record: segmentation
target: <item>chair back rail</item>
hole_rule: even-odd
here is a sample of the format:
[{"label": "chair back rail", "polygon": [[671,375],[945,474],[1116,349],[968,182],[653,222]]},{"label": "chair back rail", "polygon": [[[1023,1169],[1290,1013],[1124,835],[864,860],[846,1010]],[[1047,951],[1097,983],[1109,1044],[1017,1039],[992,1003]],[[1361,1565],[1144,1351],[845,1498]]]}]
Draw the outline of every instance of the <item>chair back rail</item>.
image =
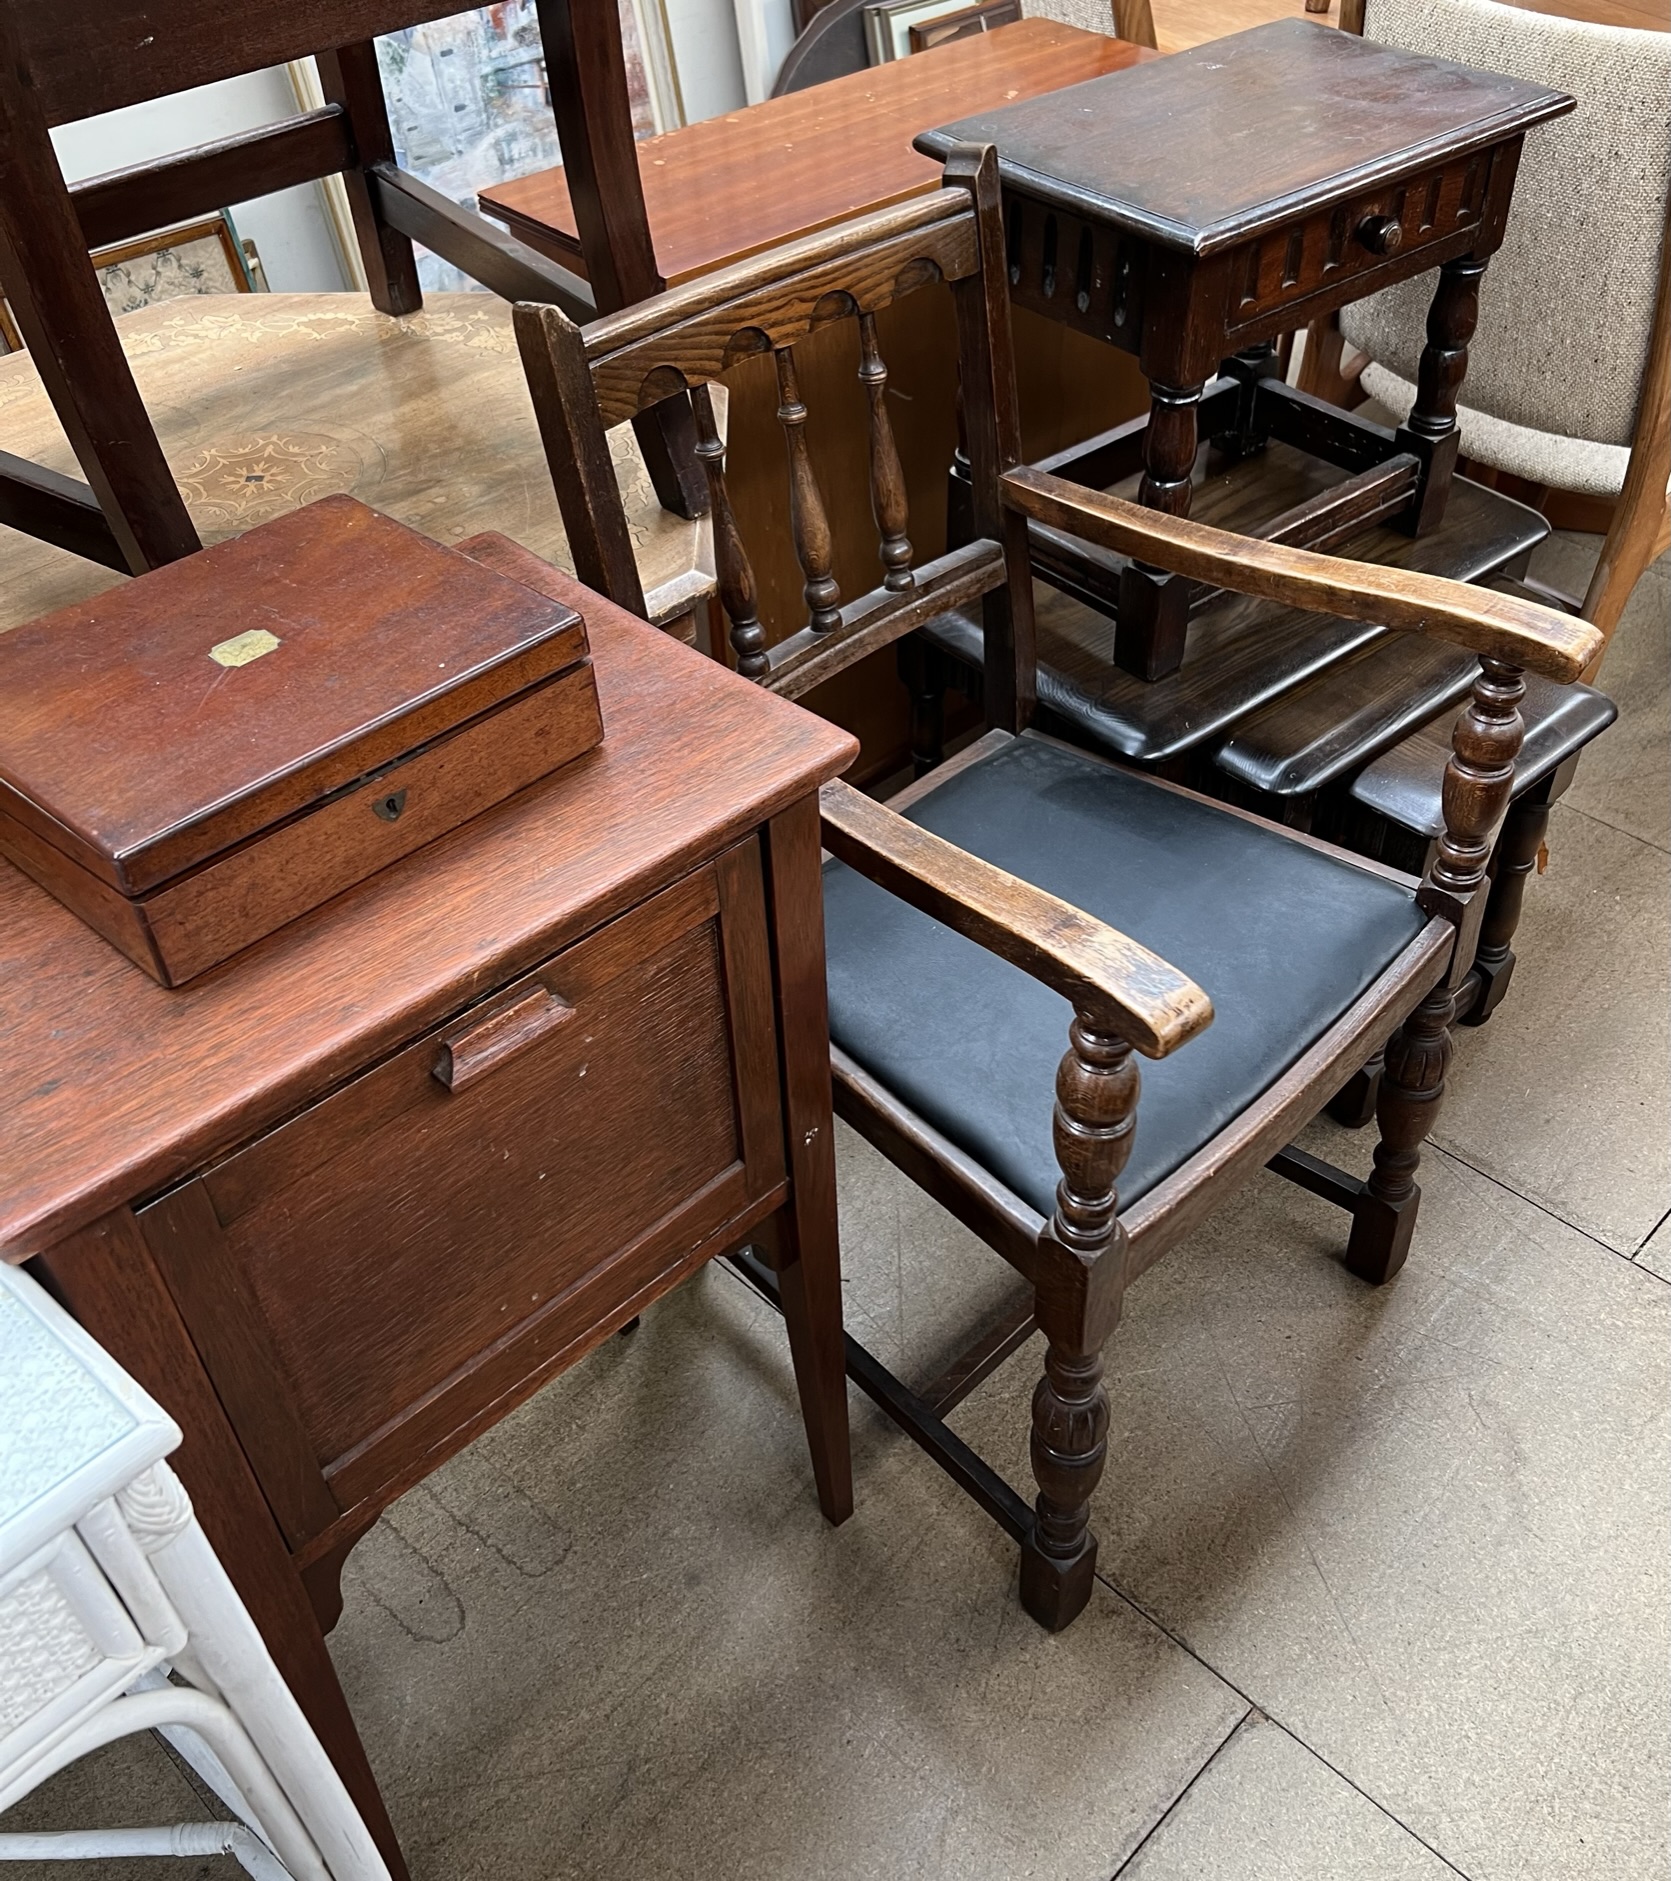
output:
[{"label": "chair back rail", "polygon": [[[518,306],[517,331],[530,376],[550,414],[546,442],[578,574],[628,606],[640,590],[607,451],[606,430],[681,392],[690,391],[714,537],[717,583],[732,655],[741,674],[796,697],[944,612],[990,605],[1000,618],[989,645],[1004,670],[993,675],[996,698],[1031,697],[1014,670],[1018,637],[1008,620],[1017,593],[1028,609],[1024,536],[1017,538],[1020,573],[1009,567],[1001,512],[991,505],[992,529],[920,567],[915,565],[905,481],[887,395],[888,375],[875,320],[876,312],[933,281],[950,285],[958,316],[965,430],[973,457],[992,472],[1016,460],[1017,432],[1007,373],[1007,333],[995,341],[990,321],[1007,313],[994,161],[970,151],[946,188],[716,272],[580,329],[554,306]],[[710,386],[743,358],[767,352],[773,356],[786,461],[788,526],[803,579],[804,624],[772,645],[758,611],[758,584],[739,528]],[[811,333],[841,319],[857,324],[858,377],[865,396],[870,504],[881,580],[864,594],[845,600],[835,578],[836,544],[810,441],[817,418],[802,398],[795,347]],[[995,294],[985,278],[996,257]]]}]

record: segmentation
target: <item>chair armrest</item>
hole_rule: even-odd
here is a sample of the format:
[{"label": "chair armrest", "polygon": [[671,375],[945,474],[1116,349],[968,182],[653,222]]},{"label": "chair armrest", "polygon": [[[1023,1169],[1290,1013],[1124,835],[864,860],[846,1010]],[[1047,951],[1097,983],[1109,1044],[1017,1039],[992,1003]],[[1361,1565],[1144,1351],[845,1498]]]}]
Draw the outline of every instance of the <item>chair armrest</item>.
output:
[{"label": "chair armrest", "polygon": [[1211,585],[1349,619],[1362,620],[1445,639],[1484,657],[1532,670],[1561,683],[1575,682],[1601,650],[1604,638],[1588,623],[1526,600],[1456,581],[1308,551],[1216,529],[1085,488],[1026,466],[1004,473],[1001,490],[1006,506],[1089,541]]},{"label": "chair armrest", "polygon": [[1070,1000],[1077,1010],[1098,1013],[1142,1054],[1160,1059],[1206,1027],[1213,1017],[1210,999],[1194,982],[1134,940],[1067,903],[962,850],[837,780],[822,787],[820,803],[825,846],[838,858],[901,899],[1016,966]]}]

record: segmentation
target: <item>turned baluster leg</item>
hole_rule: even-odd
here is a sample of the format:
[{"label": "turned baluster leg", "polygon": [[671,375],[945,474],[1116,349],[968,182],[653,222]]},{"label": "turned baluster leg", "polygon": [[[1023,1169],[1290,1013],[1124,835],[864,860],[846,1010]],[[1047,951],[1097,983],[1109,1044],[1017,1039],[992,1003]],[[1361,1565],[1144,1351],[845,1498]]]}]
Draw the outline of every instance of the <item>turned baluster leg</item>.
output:
[{"label": "turned baluster leg", "polygon": [[797,557],[805,577],[804,594],[809,612],[809,626],[815,634],[829,633],[840,625],[840,591],[833,574],[834,549],[831,528],[810,459],[806,436],[807,410],[800,397],[792,347],[781,347],[775,353],[779,393],[778,417],[785,436],[789,468],[791,526]]},{"label": "turned baluster leg", "polygon": [[1091,1591],[1098,1543],[1089,1528],[1089,1503],[1105,1466],[1108,1414],[1101,1353],[1120,1316],[1127,1260],[1126,1235],[1117,1218],[1117,1180],[1130,1152],[1140,1077],[1128,1043],[1097,1014],[1080,1011],[1070,1026],[1070,1046],[1058,1070],[1053,1139],[1062,1173],[1053,1220],[1040,1237],[1035,1285],[1035,1317],[1048,1342],[1043,1373],[1032,1403],[1031,1459],[1038,1488],[1034,1529],[1022,1549],[1021,1598],[1026,1611],[1051,1632],[1064,1629],[1083,1608]]},{"label": "turned baluster leg", "polygon": [[758,618],[756,583],[731,504],[725,473],[726,447],[718,433],[708,385],[700,385],[690,394],[696,429],[696,455],[706,475],[715,550],[716,572],[721,603],[729,624],[729,639],[735,656],[737,671],[746,678],[761,680],[770,672],[765,633]]},{"label": "turned baluster leg", "polygon": [[1485,658],[1468,710],[1458,720],[1441,790],[1445,829],[1420,896],[1424,907],[1453,921],[1458,933],[1449,971],[1389,1042],[1377,1105],[1378,1141],[1372,1172],[1355,1204],[1345,1264],[1361,1278],[1378,1284],[1395,1274],[1406,1259],[1421,1195],[1415,1180],[1422,1145],[1437,1122],[1451,1043],[1456,990],[1471,970],[1483,909],[1483,890],[1495,831],[1506,807],[1523,730],[1518,708],[1525,686],[1518,668]]},{"label": "turned baluster leg", "polygon": [[[1183,659],[1188,621],[1188,583],[1151,565],[1133,561],[1123,570],[1115,642],[1115,663],[1122,669],[1150,681],[1176,673]],[[1203,384],[1178,387],[1151,385],[1151,411],[1144,444],[1144,469],[1138,497],[1143,505],[1177,516],[1188,516],[1191,498],[1191,476],[1197,449],[1197,417]]]},{"label": "turned baluster leg", "polygon": [[1483,1024],[1504,998],[1516,963],[1511,943],[1520,920],[1526,884],[1536,866],[1547,831],[1551,809],[1547,782],[1512,804],[1495,848],[1492,878],[1472,971],[1479,983],[1477,995],[1460,1022],[1471,1025]]},{"label": "turned baluster leg", "polygon": [[1459,447],[1456,413],[1458,394],[1466,374],[1469,343],[1477,325],[1480,281],[1487,263],[1470,255],[1443,264],[1427,320],[1426,344],[1420,357],[1416,397],[1408,418],[1398,433],[1401,448],[1411,451],[1422,460],[1421,478],[1403,525],[1413,534],[1425,533],[1442,521]]},{"label": "turned baluster leg", "polygon": [[912,546],[908,538],[908,504],[905,480],[886,404],[888,372],[878,346],[873,313],[860,315],[860,380],[865,386],[869,407],[870,475],[872,512],[879,532],[885,589],[899,593],[915,587]]}]

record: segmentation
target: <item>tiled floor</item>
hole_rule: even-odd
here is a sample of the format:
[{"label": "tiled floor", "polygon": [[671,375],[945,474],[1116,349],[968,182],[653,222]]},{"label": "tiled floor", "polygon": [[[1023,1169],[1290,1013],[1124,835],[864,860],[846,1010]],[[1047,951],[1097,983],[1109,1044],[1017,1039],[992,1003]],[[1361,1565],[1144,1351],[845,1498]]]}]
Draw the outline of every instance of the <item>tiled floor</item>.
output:
[{"label": "tiled floor", "polygon": [[[1549,873],[1531,887],[1514,996],[1487,1028],[1462,1032],[1413,1257],[1396,1284],[1372,1293],[1336,1264],[1340,1217],[1276,1178],[1262,1178],[1137,1287],[1111,1351],[1111,1463],[1096,1505],[1104,1585],[1072,1631],[1048,1639],[1018,1612],[1012,1551],[983,1516],[855,1398],[858,1513],[840,1532],[824,1528],[812,1498],[779,1325],[738,1281],[711,1269],[400,1502],[351,1560],[336,1657],[420,1881],[532,1876],[711,1881],[879,1877],[1158,1881],[1652,1881],[1667,1869],[1671,1150],[1666,1129],[1671,570],[1660,565],[1640,588],[1606,676],[1625,712],[1554,817]],[[850,1136],[842,1148],[849,1319],[858,1335],[908,1374],[927,1375],[1016,1285],[1008,1271]],[[158,1819],[198,1807],[166,1754],[145,1742],[87,1761],[16,1810],[7,1825]],[[1038,1360],[1028,1346],[961,1407],[958,1426],[1024,1485],[1026,1408]],[[110,1864],[112,1881],[233,1875],[230,1862]],[[1555,541],[1543,571],[1580,584],[1590,544]],[[1362,1165],[1370,1140],[1317,1125],[1330,1155]]]}]

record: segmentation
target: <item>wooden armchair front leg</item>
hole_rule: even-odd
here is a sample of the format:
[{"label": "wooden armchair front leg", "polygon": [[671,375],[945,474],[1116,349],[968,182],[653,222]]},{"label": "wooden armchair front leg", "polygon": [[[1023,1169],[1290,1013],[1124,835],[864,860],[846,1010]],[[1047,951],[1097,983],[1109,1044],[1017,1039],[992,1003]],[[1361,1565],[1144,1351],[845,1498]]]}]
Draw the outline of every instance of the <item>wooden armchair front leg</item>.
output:
[{"label": "wooden armchair front leg", "polygon": [[1131,1046],[1106,1017],[1082,1008],[1071,1023],[1069,1048],[1058,1069],[1053,1134],[1061,1174],[1054,1217],[1040,1237],[1035,1282],[1035,1317],[1047,1340],[1044,1369],[1032,1402],[1031,1459],[1038,1490],[1033,1531],[1022,1548],[1020,1591],[1025,1610],[1049,1631],[1061,1631],[1085,1608],[1094,1576],[1098,1541],[1089,1528],[1089,1504],[1104,1470],[1109,1411],[1103,1380],[1103,1348],[1120,1317],[1127,1268],[1127,1239],[1117,1216],[1117,1181],[1130,1153],[1140,1081]]},{"label": "wooden armchair front leg", "polygon": [[1060,1176],[1055,1209],[1036,1246],[1034,1315],[1047,1340],[1044,1373],[1032,1401],[1031,1457],[1038,1489],[1033,1530],[1022,1545],[1021,1594],[1024,1607],[1046,1630],[1061,1631],[1085,1607],[1094,1577],[1097,1543],[1089,1527],[1089,1504],[1104,1468],[1108,1417],[1101,1353],[1120,1316],[1127,1266],[1126,1234],[1118,1219],[1117,1181],[1130,1152],[1140,1080],[1133,1050],[1158,1059],[1180,1047],[1211,1023],[1212,1005],[1199,986],[1139,943],[1066,902],[973,856],[837,781],[821,790],[824,842],[834,854],[874,882],[1060,993],[1074,1008],[1067,1051],[1057,1071],[1053,1134]]},{"label": "wooden armchair front leg", "polygon": [[1422,1147],[1437,1123],[1451,1050],[1457,991],[1472,967],[1486,901],[1486,878],[1495,834],[1507,809],[1524,726],[1518,708],[1526,688],[1519,667],[1486,657],[1468,711],[1458,720],[1443,782],[1444,835],[1419,895],[1425,907],[1456,924],[1456,946],[1447,974],[1388,1043],[1376,1109],[1380,1138],[1374,1152],[1374,1167],[1355,1206],[1345,1264],[1363,1279],[1380,1284],[1399,1270],[1407,1255],[1421,1198],[1416,1179]]}]

